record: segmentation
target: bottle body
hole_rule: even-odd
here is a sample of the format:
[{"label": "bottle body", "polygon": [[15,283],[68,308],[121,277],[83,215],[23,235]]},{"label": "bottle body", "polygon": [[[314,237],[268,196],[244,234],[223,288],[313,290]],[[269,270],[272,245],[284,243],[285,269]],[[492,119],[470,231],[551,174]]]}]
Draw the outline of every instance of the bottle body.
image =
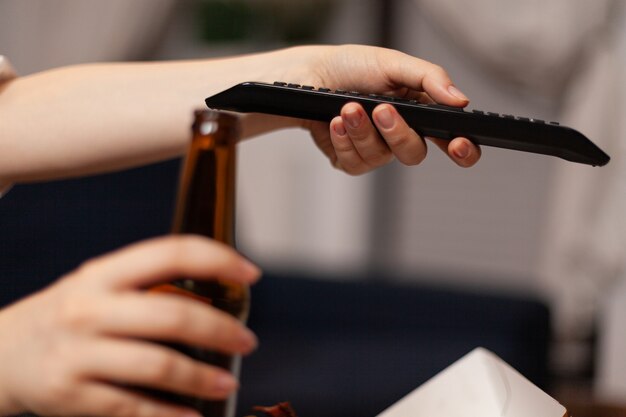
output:
[{"label": "bottle body", "polygon": [[[209,237],[231,246],[235,246],[235,198],[236,146],[239,135],[239,126],[236,117],[226,114],[207,110],[195,112],[192,141],[183,164],[173,225],[173,233],[197,234]],[[181,278],[171,283],[154,287],[151,291],[176,293],[206,302],[219,309],[224,311],[245,322],[249,311],[249,289],[245,285],[219,280],[199,281]],[[193,407],[205,417],[234,417],[236,399],[234,395],[226,401],[212,401],[169,394],[159,395],[166,400],[178,402]],[[175,348],[193,358],[228,370],[237,376],[239,371],[240,357],[188,346],[175,345]]]}]

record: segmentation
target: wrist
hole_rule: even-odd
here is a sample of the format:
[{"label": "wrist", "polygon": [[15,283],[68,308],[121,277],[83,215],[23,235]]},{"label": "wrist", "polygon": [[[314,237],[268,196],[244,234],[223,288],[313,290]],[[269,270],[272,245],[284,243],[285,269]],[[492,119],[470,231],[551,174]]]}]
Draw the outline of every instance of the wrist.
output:
[{"label": "wrist", "polygon": [[291,47],[270,52],[260,58],[263,64],[259,61],[261,71],[257,80],[266,82],[281,81],[306,85],[311,85],[318,86],[324,78],[322,72],[324,68],[323,64],[326,56],[334,47],[330,46],[316,45],[310,45],[306,46],[301,46]]}]

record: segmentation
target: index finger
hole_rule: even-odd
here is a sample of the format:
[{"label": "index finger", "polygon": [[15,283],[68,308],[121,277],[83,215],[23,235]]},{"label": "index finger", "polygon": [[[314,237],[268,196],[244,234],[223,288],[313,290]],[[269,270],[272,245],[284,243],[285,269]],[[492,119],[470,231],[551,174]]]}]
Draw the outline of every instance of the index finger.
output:
[{"label": "index finger", "polygon": [[201,280],[222,279],[245,284],[249,284],[257,280],[261,271],[233,249],[225,245],[200,236],[184,235],[177,235],[161,238],[157,238],[129,246],[87,262],[80,267],[77,274],[90,276],[107,287],[115,289],[132,288],[141,288],[182,277]]}]

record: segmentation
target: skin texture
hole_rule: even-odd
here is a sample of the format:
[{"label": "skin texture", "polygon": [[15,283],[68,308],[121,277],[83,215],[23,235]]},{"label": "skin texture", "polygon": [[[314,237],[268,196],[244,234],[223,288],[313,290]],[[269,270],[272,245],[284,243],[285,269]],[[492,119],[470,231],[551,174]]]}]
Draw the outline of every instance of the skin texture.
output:
[{"label": "skin texture", "polygon": [[[237,388],[237,381],[227,372],[190,360],[154,341],[171,341],[242,354],[250,353],[257,344],[255,336],[232,318],[199,301],[172,294],[150,294],[141,289],[182,276],[200,279],[220,278],[251,284],[257,279],[260,271],[231,249],[200,237],[176,236],[140,243],[87,262],[45,289],[0,311],[0,416],[29,411],[42,415],[132,417],[196,416],[195,411],[159,402],[123,388],[129,385],[150,387],[207,398],[224,398]],[[298,47],[259,54],[213,60],[149,63],[94,64],[60,68],[0,84],[0,183],[42,181],[116,170],[182,155],[188,141],[191,110],[203,107],[203,98],[245,80],[270,82],[278,80],[310,85],[398,96],[462,107],[468,104],[467,98],[457,89],[441,67],[397,51],[355,45]],[[371,121],[359,104],[347,103],[331,124],[257,114],[241,116],[244,139],[275,129],[294,127],[308,129],[317,145],[333,166],[353,175],[366,173],[395,159],[406,165],[419,164],[427,154],[426,141],[410,129],[390,104],[376,107]],[[451,141],[433,140],[458,166],[469,167],[479,161],[480,149],[463,137]]]}]

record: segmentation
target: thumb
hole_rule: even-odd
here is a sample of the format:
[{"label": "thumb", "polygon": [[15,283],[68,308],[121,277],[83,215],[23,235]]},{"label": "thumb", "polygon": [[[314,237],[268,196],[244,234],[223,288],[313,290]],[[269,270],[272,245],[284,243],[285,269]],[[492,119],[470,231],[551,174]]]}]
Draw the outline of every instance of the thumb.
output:
[{"label": "thumb", "polygon": [[440,66],[425,60],[420,59],[398,51],[390,50],[383,50],[379,59],[384,73],[388,78],[391,83],[397,87],[406,87],[418,91],[422,91],[426,93],[438,103],[459,107],[464,107],[469,103],[469,99],[454,84],[445,70]]}]

